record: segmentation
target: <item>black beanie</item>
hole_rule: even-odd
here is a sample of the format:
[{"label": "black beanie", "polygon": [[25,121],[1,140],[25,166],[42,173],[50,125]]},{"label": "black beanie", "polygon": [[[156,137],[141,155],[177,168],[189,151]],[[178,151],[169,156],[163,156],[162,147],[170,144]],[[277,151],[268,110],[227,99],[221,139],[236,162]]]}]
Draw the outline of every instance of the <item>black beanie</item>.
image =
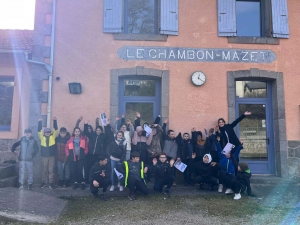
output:
[{"label": "black beanie", "polygon": [[241,170],[241,172],[244,172],[249,169],[248,164],[244,162],[240,162],[242,163],[239,163],[239,166]]}]

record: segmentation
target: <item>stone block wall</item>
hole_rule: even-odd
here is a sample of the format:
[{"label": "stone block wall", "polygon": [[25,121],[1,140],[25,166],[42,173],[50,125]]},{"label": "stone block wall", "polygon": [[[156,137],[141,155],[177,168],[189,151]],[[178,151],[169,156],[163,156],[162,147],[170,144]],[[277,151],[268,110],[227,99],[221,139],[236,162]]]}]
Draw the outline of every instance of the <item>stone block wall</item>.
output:
[{"label": "stone block wall", "polygon": [[16,160],[17,162],[17,156],[11,153],[11,149],[12,145],[18,140],[12,139],[0,139],[0,163],[2,163],[6,161],[12,160]]},{"label": "stone block wall", "polygon": [[289,140],[291,141],[288,141],[288,161],[287,159],[288,167],[288,172],[289,176],[293,176],[300,177],[300,141],[293,140]]}]

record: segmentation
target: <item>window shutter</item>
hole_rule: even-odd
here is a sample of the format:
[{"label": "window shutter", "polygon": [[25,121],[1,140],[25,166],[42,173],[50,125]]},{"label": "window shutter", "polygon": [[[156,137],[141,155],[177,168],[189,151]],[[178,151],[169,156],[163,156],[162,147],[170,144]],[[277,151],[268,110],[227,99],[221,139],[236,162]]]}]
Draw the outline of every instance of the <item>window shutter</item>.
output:
[{"label": "window shutter", "polygon": [[289,38],[289,34],[288,17],[287,0],[273,0],[271,1],[272,7],[272,13],[273,33],[273,37],[284,38]]},{"label": "window shutter", "polygon": [[104,0],[104,21],[103,32],[110,33],[118,33],[122,32],[122,0]]},{"label": "window shutter", "polygon": [[161,22],[160,33],[163,34],[174,35],[178,35],[178,0],[161,0],[161,8],[160,6],[161,14]]},{"label": "window shutter", "polygon": [[218,0],[218,36],[236,36],[236,0]]}]

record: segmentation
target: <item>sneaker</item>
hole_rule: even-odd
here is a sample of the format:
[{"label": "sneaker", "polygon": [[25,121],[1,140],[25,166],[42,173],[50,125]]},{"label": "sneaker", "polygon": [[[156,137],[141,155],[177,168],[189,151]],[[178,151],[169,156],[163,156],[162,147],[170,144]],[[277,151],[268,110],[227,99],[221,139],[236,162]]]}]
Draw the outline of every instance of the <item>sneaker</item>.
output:
[{"label": "sneaker", "polygon": [[232,194],[235,193],[231,190],[233,189],[227,188],[225,192],[225,194]]},{"label": "sneaker", "polygon": [[46,187],[46,183],[41,183],[40,188],[42,188]]},{"label": "sneaker", "polygon": [[33,190],[33,185],[31,184],[28,185],[28,190]]},{"label": "sneaker", "polygon": [[83,190],[87,187],[86,186],[85,182],[82,182],[81,185],[81,190]]},{"label": "sneaker", "polygon": [[101,198],[103,201],[107,201],[107,198],[105,193],[104,192],[101,196]]},{"label": "sneaker", "polygon": [[19,184],[18,189],[23,189],[25,187],[21,184]]},{"label": "sneaker", "polygon": [[131,193],[129,193],[128,197],[130,201],[136,200],[135,199],[135,195]]},{"label": "sneaker", "polygon": [[172,185],[172,186],[176,187],[177,185],[175,181],[174,181]]},{"label": "sneaker", "polygon": [[241,199],[241,194],[239,192],[237,195],[236,193],[233,199],[235,200],[237,200]]},{"label": "sneaker", "polygon": [[171,197],[170,192],[170,190],[169,189],[165,189],[165,194],[169,197]]},{"label": "sneaker", "polygon": [[112,186],[111,184],[110,191],[114,191],[115,188],[113,184]]},{"label": "sneaker", "polygon": [[218,187],[218,192],[221,193],[222,193],[223,189],[223,185],[221,184],[219,184]]},{"label": "sneaker", "polygon": [[50,182],[49,187],[51,189],[55,189],[55,188],[52,182],[51,184]]},{"label": "sneaker", "polygon": [[72,188],[74,189],[72,190],[76,190],[78,188],[78,184],[79,183],[75,182]]},{"label": "sneaker", "polygon": [[124,191],[124,187],[123,186],[119,186],[119,191]]}]

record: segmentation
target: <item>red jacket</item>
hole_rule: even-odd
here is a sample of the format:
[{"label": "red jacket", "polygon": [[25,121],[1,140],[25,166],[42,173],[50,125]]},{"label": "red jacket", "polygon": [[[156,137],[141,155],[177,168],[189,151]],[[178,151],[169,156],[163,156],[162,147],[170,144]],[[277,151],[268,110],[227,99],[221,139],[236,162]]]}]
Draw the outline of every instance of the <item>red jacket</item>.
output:
[{"label": "red jacket", "polygon": [[[76,161],[76,155],[74,153],[74,137],[72,136],[68,141],[66,144],[65,148],[65,152],[66,156],[67,157],[69,161]],[[80,152],[78,156],[78,160],[85,159],[85,157],[88,153],[88,144],[87,137],[85,136],[80,136]]]}]

